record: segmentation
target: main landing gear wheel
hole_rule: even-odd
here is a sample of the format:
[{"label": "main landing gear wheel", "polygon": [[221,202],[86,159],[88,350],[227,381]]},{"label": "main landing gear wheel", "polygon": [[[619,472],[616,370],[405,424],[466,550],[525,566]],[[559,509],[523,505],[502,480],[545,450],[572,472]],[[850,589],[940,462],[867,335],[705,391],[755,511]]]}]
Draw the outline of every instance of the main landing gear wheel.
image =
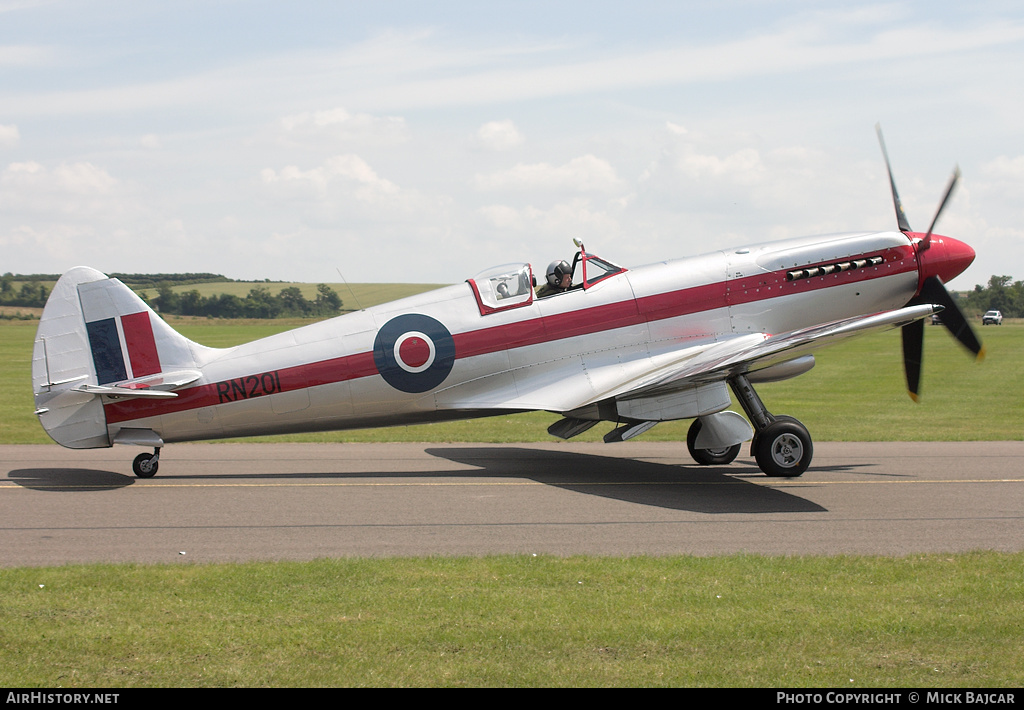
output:
[{"label": "main landing gear wheel", "polygon": [[813,453],[813,445],[807,429],[798,421],[790,417],[780,417],[758,433],[753,445],[755,459],[759,467],[767,476],[780,477],[794,477],[802,475],[809,466]]},{"label": "main landing gear wheel", "polygon": [[751,443],[751,452],[761,470],[768,476],[783,477],[794,477],[802,475],[810,465],[813,453],[812,441],[808,431],[797,419],[783,415],[773,415],[767,410],[752,386],[746,374],[740,372],[729,379],[729,384],[756,431]]},{"label": "main landing gear wheel", "polygon": [[695,419],[689,428],[687,436],[687,444],[690,455],[699,465],[726,465],[735,460],[741,450],[741,444],[737,444],[730,447],[719,449],[699,449],[694,446],[702,426],[700,419]]},{"label": "main landing gear wheel", "polygon": [[138,478],[150,478],[156,475],[158,468],[159,454],[152,454],[144,453],[138,455],[134,460],[132,465],[133,471]]}]

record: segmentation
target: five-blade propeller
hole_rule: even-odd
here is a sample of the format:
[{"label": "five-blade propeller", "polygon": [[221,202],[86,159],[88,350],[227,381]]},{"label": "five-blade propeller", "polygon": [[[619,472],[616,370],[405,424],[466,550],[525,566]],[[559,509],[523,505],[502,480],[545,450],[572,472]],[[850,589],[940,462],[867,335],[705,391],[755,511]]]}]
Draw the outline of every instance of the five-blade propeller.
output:
[{"label": "five-blade propeller", "polygon": [[[945,287],[940,277],[936,275],[926,275],[919,290],[907,305],[932,304],[943,306],[940,318],[942,323],[964,347],[981,359],[984,355],[984,349],[969,323]],[[923,352],[924,320],[918,320],[902,328],[902,338],[904,365],[909,393],[914,400],[918,401]],[[947,204],[960,178],[960,172],[958,166],[953,172],[942,199],[924,238],[916,243],[920,269],[924,270],[923,252],[931,248],[934,227]],[[880,126],[876,124],[876,129],[888,173],[899,229],[906,234],[912,232],[899,198]]]}]

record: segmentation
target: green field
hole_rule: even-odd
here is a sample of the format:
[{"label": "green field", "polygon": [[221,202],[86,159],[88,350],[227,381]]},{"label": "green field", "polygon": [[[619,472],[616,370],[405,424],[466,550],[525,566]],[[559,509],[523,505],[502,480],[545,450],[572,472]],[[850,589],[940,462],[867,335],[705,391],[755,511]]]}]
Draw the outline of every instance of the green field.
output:
[{"label": "green field", "polygon": [[[988,350],[986,359],[976,363],[942,328],[927,326],[921,403],[914,404],[907,395],[903,378],[899,332],[894,331],[866,336],[817,352],[817,366],[805,375],[789,381],[758,386],[758,391],[772,412],[795,416],[806,424],[817,441],[948,440],[1021,440],[1024,436],[1024,324],[1017,322],[997,327],[977,328]],[[431,425],[274,437],[279,441],[326,442],[357,441],[426,441],[517,442],[551,440],[545,430],[558,416],[541,412]],[[30,379],[31,350],[36,324],[32,321],[0,321],[0,443],[50,443],[34,418]],[[262,337],[299,325],[287,320],[239,322],[171,317],[170,321],[187,337],[204,344],[221,348]],[[684,441],[689,421],[658,424],[641,439]],[[613,426],[609,423],[594,428],[576,440],[598,440]]]},{"label": "green field", "polygon": [[757,556],[632,558],[502,556],[481,558],[355,559],[232,565],[103,565],[5,570],[0,577],[0,638],[6,663],[0,664],[0,686],[57,688],[157,686],[221,687],[308,686],[592,686],[826,688],[1019,688],[1024,682],[1024,554],[977,553],[896,558],[848,557],[790,558]]}]

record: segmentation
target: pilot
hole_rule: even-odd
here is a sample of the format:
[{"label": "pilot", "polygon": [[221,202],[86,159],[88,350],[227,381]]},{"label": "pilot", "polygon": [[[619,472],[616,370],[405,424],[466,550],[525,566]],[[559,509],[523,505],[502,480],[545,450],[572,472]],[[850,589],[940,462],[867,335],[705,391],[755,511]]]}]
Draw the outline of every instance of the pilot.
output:
[{"label": "pilot", "polygon": [[569,290],[572,284],[572,267],[564,260],[557,260],[548,265],[546,276],[546,282],[538,289],[537,296],[539,298],[563,292]]}]

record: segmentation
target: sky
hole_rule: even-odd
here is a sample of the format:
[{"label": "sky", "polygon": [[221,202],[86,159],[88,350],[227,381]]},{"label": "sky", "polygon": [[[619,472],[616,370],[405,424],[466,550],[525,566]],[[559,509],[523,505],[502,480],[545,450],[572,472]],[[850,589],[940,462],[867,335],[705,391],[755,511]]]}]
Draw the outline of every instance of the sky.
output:
[{"label": "sky", "polygon": [[996,274],[1024,280],[1024,4],[1010,0],[870,2],[715,0],[678,1],[354,2],[0,0],[0,273],[58,273],[80,264],[111,272],[214,272],[238,279],[371,282],[457,283],[497,264],[530,261],[538,271],[555,258],[572,258],[574,237],[594,253],[626,267],[795,236],[897,228],[892,199],[874,127],[882,126],[904,208],[912,227],[925,232],[956,164],[964,176],[935,230],[972,244],[979,257],[951,288],[966,290]]}]

